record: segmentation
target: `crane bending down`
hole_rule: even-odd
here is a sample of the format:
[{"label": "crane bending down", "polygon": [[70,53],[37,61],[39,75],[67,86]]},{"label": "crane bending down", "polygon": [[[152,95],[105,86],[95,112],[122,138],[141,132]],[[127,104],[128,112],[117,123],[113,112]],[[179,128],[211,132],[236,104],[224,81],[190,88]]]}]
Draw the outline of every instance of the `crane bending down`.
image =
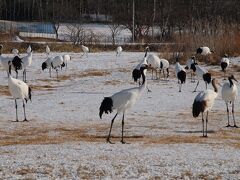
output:
[{"label": "crane bending down", "polygon": [[229,102],[232,103],[232,115],[234,123],[234,125],[233,127],[239,128],[238,127],[235,122],[234,109],[234,103],[238,94],[238,90],[236,85],[234,84],[232,80],[236,80],[234,81],[238,82],[232,74],[230,77],[228,77],[229,82],[224,83],[223,87],[222,88],[222,99],[225,101],[227,110],[228,125],[225,127],[231,127],[229,121],[229,113],[228,104]]},{"label": "crane bending down", "polygon": [[[214,91],[209,89],[204,91],[199,92],[199,94],[195,97],[192,109],[192,114],[194,118],[198,117],[201,112],[202,114],[202,129],[203,137],[207,137],[207,128],[208,118],[208,114],[212,107],[216,98],[218,95],[218,91],[217,84],[219,84],[217,80],[215,79],[212,80],[212,85],[214,89]],[[206,117],[205,134],[204,131],[204,120],[203,115],[206,111]]]},{"label": "crane bending down", "polygon": [[147,84],[146,79],[146,73],[148,67],[147,65],[143,66],[142,65],[141,70],[143,79],[143,83],[141,86],[133,88],[123,90],[119,92],[114,94],[110,97],[105,97],[101,104],[100,108],[99,109],[99,115],[101,119],[104,112],[105,113],[107,114],[110,113],[115,109],[118,111],[111,121],[111,124],[107,140],[108,143],[112,143],[110,140],[111,132],[114,121],[118,114],[122,112],[123,113],[122,122],[122,134],[121,143],[125,144],[127,142],[125,142],[123,137],[124,127],[124,119],[125,111],[133,106],[146,88]]},{"label": "crane bending down", "polygon": [[[8,80],[8,82],[9,90],[15,101],[16,115],[16,122],[18,122],[17,102],[17,99],[22,99],[24,112],[24,120],[22,121],[28,121],[26,117],[25,105],[25,101],[31,100],[31,89],[27,84],[20,80],[11,77],[13,76],[9,75]],[[11,69],[11,61],[9,61],[9,72]]]}]

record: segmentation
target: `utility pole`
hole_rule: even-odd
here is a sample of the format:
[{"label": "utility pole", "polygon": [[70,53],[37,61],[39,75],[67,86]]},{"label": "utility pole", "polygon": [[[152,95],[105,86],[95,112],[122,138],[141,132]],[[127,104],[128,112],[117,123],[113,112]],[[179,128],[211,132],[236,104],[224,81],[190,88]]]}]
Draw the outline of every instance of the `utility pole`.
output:
[{"label": "utility pole", "polygon": [[132,32],[132,40],[134,44],[134,40],[135,32],[134,34],[135,29],[134,25],[135,27],[135,0],[133,0],[133,8],[132,13],[133,11],[132,18],[132,24],[133,22],[132,27],[133,25],[132,29],[133,27]]},{"label": "utility pole", "polygon": [[154,30],[155,18],[155,14],[156,10],[155,6],[156,0],[154,0],[153,4],[154,2],[153,7],[153,19],[152,24],[153,22],[152,27],[152,39],[154,39]]}]

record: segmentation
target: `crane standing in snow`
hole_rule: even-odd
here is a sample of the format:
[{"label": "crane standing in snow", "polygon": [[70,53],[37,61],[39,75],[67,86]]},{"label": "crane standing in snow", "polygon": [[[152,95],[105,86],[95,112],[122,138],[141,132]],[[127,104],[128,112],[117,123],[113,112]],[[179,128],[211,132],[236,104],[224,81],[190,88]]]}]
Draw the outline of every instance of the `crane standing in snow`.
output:
[{"label": "crane standing in snow", "polygon": [[89,49],[87,46],[81,45],[82,50],[84,54],[83,53],[83,57],[85,54],[87,58],[88,57]]},{"label": "crane standing in snow", "polygon": [[121,46],[118,46],[116,50],[116,56],[120,56],[120,54],[121,54],[123,50]]},{"label": "crane standing in snow", "polygon": [[64,61],[62,56],[57,56],[53,58],[51,62],[51,67],[56,70],[57,77],[58,79],[58,69],[64,67],[65,65]]},{"label": "crane standing in snow", "polygon": [[[16,122],[18,122],[17,102],[17,99],[21,99],[23,103],[24,115],[24,120],[22,121],[28,121],[26,117],[25,104],[24,100],[25,101],[31,100],[31,89],[27,84],[22,81],[11,77],[9,74],[8,81],[9,90],[15,101],[16,115]],[[11,61],[9,61],[9,71],[11,71]]]},{"label": "crane standing in snow", "polygon": [[21,57],[23,72],[23,81],[26,82],[26,68],[31,65],[32,61],[32,54],[33,52],[30,45],[27,50],[27,54],[28,52],[27,56],[26,56],[22,58]]},{"label": "crane standing in snow", "polygon": [[[217,96],[218,96],[218,91],[217,84],[219,84],[217,80],[215,79],[212,80],[212,85],[214,89],[214,91],[209,89],[204,91],[199,92],[199,94],[195,97],[194,102],[192,108],[192,113],[194,118],[198,117],[201,112],[202,114],[202,129],[203,137],[207,137],[207,130],[208,116],[209,112],[211,109]],[[206,111],[206,119],[204,122],[204,118],[203,115]],[[204,129],[204,124],[206,124],[205,126],[205,130]],[[204,134],[204,130],[205,132]]]},{"label": "crane standing in snow", "polygon": [[48,57],[50,53],[50,49],[48,45],[46,47],[46,51],[45,49],[47,56]]},{"label": "crane standing in snow", "polygon": [[111,122],[111,124],[109,132],[107,139],[107,142],[112,143],[110,140],[111,133],[113,122],[114,124],[114,119],[116,118],[118,114],[122,112],[123,113],[122,122],[122,136],[121,141],[124,145],[126,143],[124,140],[123,136],[124,128],[124,117],[126,110],[130,108],[135,104],[137,100],[141,95],[145,89],[147,85],[146,86],[147,83],[145,77],[146,77],[146,73],[147,65],[140,67],[143,79],[143,83],[141,86],[133,88],[123,90],[119,92],[114,94],[110,97],[105,97],[101,104],[100,108],[99,109],[99,115],[101,119],[104,112],[107,114],[110,113],[115,109],[117,109],[117,113],[116,114],[113,118]]},{"label": "crane standing in snow", "polygon": [[221,68],[224,73],[224,81],[226,78],[226,70],[228,67],[230,63],[228,57],[228,56],[226,53],[223,58],[221,60],[221,65],[220,63]]},{"label": "crane standing in snow", "polygon": [[65,54],[64,56],[63,54],[63,60],[66,68],[67,70],[67,66],[71,59],[71,56],[67,54]]},{"label": "crane standing in snow", "polygon": [[195,77],[196,69],[195,64],[196,64],[195,60],[195,56],[192,56],[191,58],[187,60],[187,64],[185,68],[187,70],[188,70],[190,69],[191,73],[190,71],[191,75],[191,82],[195,82]]},{"label": "crane standing in snow", "polygon": [[42,69],[44,72],[44,69],[49,69],[49,75],[51,78],[51,67],[52,69],[51,63],[53,59],[53,57],[48,57],[47,60],[42,63]]},{"label": "crane standing in snow", "polygon": [[176,76],[178,79],[179,88],[179,92],[181,92],[182,84],[185,83],[186,79],[186,72],[184,68],[180,65],[179,61],[179,57],[176,57],[176,61],[175,70]]},{"label": "crane standing in snow", "polygon": [[146,59],[147,55],[148,51],[149,53],[149,48],[148,45],[145,49],[145,54],[143,60],[133,69],[132,73],[132,77],[134,80],[134,82],[137,82],[139,78],[139,85],[141,84],[140,81],[140,77],[141,79],[142,74],[140,70],[141,66],[146,65],[147,63]]},{"label": "crane standing in snow", "polygon": [[234,109],[234,103],[238,94],[238,90],[236,85],[233,82],[234,79],[237,83],[237,81],[233,75],[229,76],[231,77],[228,77],[229,82],[224,83],[224,84],[222,88],[222,99],[224,100],[226,104],[227,112],[228,123],[227,127],[231,127],[229,121],[229,113],[228,104],[229,102],[232,103],[232,115],[234,123],[234,126],[232,127],[238,127],[235,122]]}]

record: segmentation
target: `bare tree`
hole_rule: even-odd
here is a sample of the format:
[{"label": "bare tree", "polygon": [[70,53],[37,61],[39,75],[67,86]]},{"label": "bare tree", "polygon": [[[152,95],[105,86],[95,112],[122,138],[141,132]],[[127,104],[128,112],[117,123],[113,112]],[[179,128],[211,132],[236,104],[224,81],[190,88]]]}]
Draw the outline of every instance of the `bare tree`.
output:
[{"label": "bare tree", "polygon": [[120,24],[116,24],[113,23],[109,24],[108,25],[108,26],[110,29],[112,41],[112,44],[115,45],[116,41],[116,37],[120,34],[123,28],[122,27]]}]

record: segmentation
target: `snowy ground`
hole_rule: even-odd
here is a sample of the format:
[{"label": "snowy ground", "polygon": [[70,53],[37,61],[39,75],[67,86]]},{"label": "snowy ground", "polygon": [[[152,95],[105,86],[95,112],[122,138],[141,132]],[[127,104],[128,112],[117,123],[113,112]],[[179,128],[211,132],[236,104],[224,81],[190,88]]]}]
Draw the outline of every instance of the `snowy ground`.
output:
[{"label": "snowy ground", "polygon": [[[170,179],[240,179],[240,129],[225,128],[227,122],[224,103],[219,96],[210,115],[209,126],[209,138],[201,138],[201,120],[192,118],[191,111],[193,100],[197,93],[191,93],[196,83],[190,83],[189,78],[183,88],[183,92],[179,94],[174,72],[174,66],[171,67],[170,81],[160,80],[151,80],[151,72],[148,72],[148,82],[151,93],[145,92],[133,108],[126,113],[125,120],[125,139],[129,144],[120,144],[121,128],[121,116],[118,117],[114,124],[112,133],[115,144],[107,144],[106,139],[113,114],[108,115],[104,114],[102,120],[98,119],[99,107],[103,97],[111,95],[119,90],[137,86],[133,82],[131,76],[132,69],[143,57],[144,53],[123,52],[121,57],[116,60],[115,52],[90,53],[88,59],[80,54],[70,53],[74,59],[68,64],[68,69],[60,72],[60,78],[49,78],[48,71],[41,72],[41,64],[45,58],[45,54],[34,54],[32,67],[28,69],[27,75],[28,83],[33,88],[33,100],[27,104],[27,114],[29,122],[14,123],[15,117],[14,101],[9,95],[8,91],[6,73],[0,70],[0,102],[0,179],[75,179],[79,178],[86,179],[150,179]],[[220,79],[223,84],[220,67],[207,67]],[[239,99],[236,103],[236,121],[240,126],[240,104]],[[23,119],[21,103],[19,100],[19,117]],[[204,90],[204,83],[200,82],[199,90]],[[236,68],[231,67],[231,71],[236,72]],[[240,80],[238,72],[234,75]]]}]

